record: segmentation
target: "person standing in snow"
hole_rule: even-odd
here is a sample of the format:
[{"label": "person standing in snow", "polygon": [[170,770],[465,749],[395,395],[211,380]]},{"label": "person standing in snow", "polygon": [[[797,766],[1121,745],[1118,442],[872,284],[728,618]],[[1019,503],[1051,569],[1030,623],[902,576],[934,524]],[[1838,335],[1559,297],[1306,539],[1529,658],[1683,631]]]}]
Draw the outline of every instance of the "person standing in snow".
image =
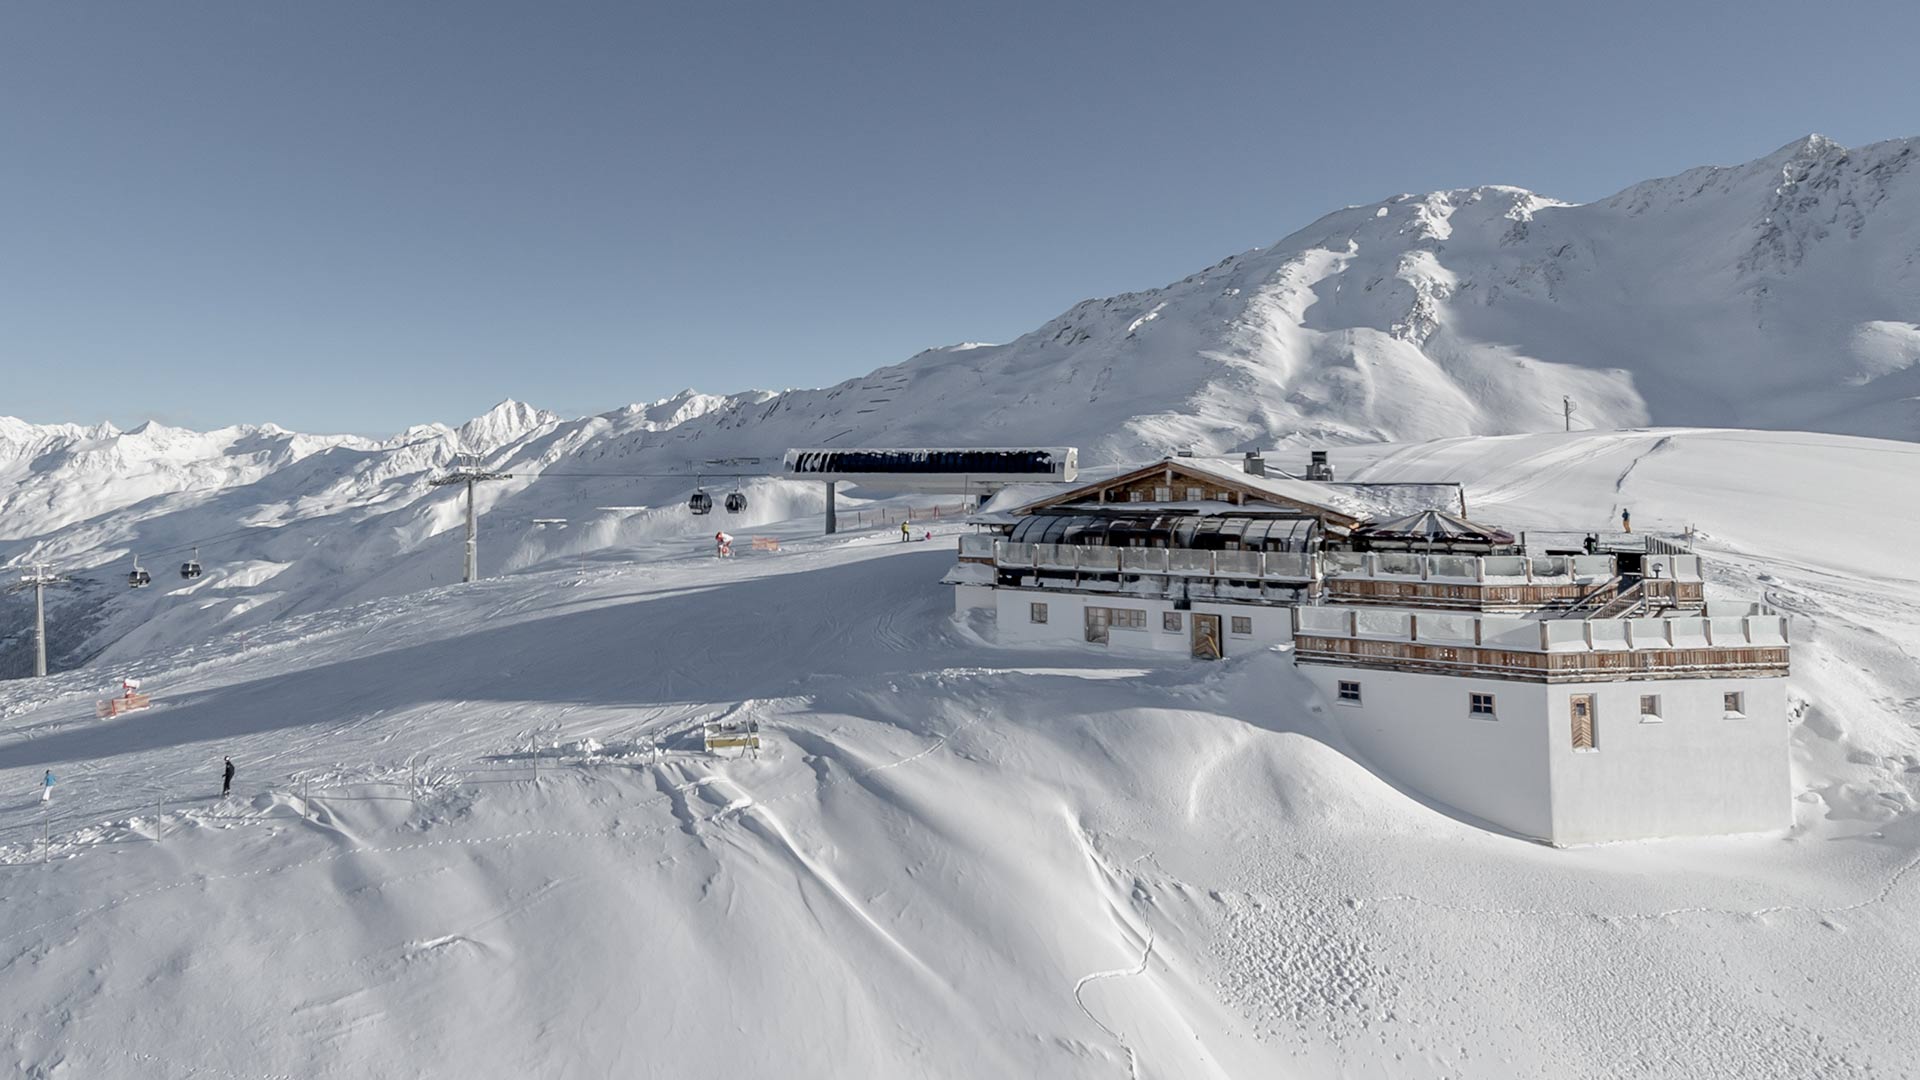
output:
[{"label": "person standing in snow", "polygon": [[901,538],[902,542],[909,542],[911,539],[911,526],[909,521],[903,520],[901,527]]},{"label": "person standing in snow", "polygon": [[42,802],[50,802],[51,790],[55,783],[55,776],[48,770],[44,773],[43,784]]},{"label": "person standing in snow", "polygon": [[1630,511],[1624,507],[1621,512],[1621,519],[1623,531],[1627,533],[1631,533]]},{"label": "person standing in snow", "polygon": [[222,795],[223,800],[229,795],[233,778],[236,770],[231,758],[227,756],[224,760],[223,786]]}]

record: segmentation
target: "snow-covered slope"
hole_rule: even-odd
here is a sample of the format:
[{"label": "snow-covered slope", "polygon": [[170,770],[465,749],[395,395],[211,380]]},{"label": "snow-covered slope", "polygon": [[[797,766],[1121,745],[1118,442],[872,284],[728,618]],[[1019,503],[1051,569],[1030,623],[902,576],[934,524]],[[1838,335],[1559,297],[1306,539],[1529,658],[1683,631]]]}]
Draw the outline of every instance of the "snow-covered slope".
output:
[{"label": "snow-covered slope", "polygon": [[[1854,1077],[1907,1075],[1920,1051],[1909,984],[1920,961],[1920,733],[1920,587],[1903,551],[1920,518],[1904,491],[1920,455],[1912,444],[1794,433],[1658,430],[1483,438],[1336,450],[1343,471],[1371,480],[1461,477],[1477,515],[1527,528],[1592,529],[1627,504],[1643,527],[1698,526],[1717,588],[1757,593],[1794,614],[1794,828],[1784,835],[1554,850],[1484,832],[1400,794],[1342,751],[1282,652],[1204,665],[1148,654],[992,647],[950,617],[951,542],[903,545],[881,534],[821,540],[817,516],[768,525],[784,549],[716,562],[690,538],[639,539],[479,583],[300,614],[190,648],[124,653],[113,667],[0,684],[0,1059],[28,1076],[1319,1077]],[[696,723],[716,715],[759,719],[769,743],[757,759],[716,760],[694,750]],[[156,706],[119,722],[95,721],[91,701],[124,673],[144,677]],[[59,776],[46,863],[35,786],[46,768]],[[236,800],[215,804],[221,755],[239,763]]]}]

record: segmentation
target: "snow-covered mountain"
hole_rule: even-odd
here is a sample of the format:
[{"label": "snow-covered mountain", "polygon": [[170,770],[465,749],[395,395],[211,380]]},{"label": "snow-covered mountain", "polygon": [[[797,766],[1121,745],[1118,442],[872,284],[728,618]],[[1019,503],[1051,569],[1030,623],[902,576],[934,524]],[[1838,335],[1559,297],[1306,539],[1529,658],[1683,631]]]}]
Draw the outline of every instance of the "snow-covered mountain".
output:
[{"label": "snow-covered mountain", "polygon": [[[1335,212],[1270,247],[1244,252],[1163,288],[1084,302],[1007,345],[950,345],[825,389],[712,395],[692,391],[574,421],[511,400],[461,426],[421,425],[387,440],[294,434],[268,424],[195,432],[149,423],[133,430],[0,420],[0,566],[44,557],[97,583],[63,595],[90,615],[63,623],[56,662],[179,637],[445,581],[462,516],[456,493],[426,482],[463,453],[516,476],[482,488],[486,572],[585,550],[619,530],[695,532],[700,523],[673,509],[706,469],[755,472],[791,446],[1077,444],[1086,463],[1137,460],[1177,446],[1224,452],[1246,447],[1558,430],[1563,396],[1577,403],[1576,427],[1665,424],[1807,429],[1920,439],[1920,182],[1913,138],[1850,149],[1813,135],[1745,166],[1704,168],[1636,185],[1602,202],[1573,206],[1512,187],[1485,187],[1392,198]],[[128,596],[107,586],[141,553],[169,587]],[[750,515],[803,508],[816,491],[772,486]],[[186,584],[166,572],[202,540],[208,577]],[[560,538],[527,526],[540,516],[593,522]],[[0,674],[18,673],[17,639],[0,641]]]},{"label": "snow-covered mountain", "polygon": [[950,431],[954,402],[970,403],[983,442],[1030,441],[1043,432],[1105,456],[1136,457],[1172,444],[1226,450],[1303,438],[1419,438],[1559,429],[1563,394],[1576,401],[1576,428],[1659,424],[1808,429],[1909,439],[1920,436],[1920,138],[1849,149],[1813,135],[1744,166],[1704,168],[1636,185],[1602,202],[1572,206],[1517,188],[1492,186],[1391,198],[1334,212],[1268,248],[1238,254],[1163,288],[1084,302],[1011,344],[932,352],[793,404],[821,417],[812,429],[824,437],[850,425],[900,442]]},{"label": "snow-covered mountain", "polygon": [[[386,440],[293,434],[268,424],[195,433],[150,422],[125,433],[111,426],[36,425],[0,419],[0,566],[44,560],[76,578],[74,587],[51,593],[50,649],[57,667],[110,651],[137,649],[260,625],[289,613],[419,589],[457,577],[458,565],[446,560],[465,522],[461,491],[430,486],[430,479],[471,456],[516,476],[482,487],[477,501],[489,524],[483,564],[489,571],[595,548],[636,531],[689,528],[685,514],[644,508],[678,502],[696,481],[684,476],[701,467],[697,455],[673,448],[688,422],[757,405],[772,395],[757,392],[727,397],[689,393],[571,422],[513,400],[459,426],[421,424]],[[15,610],[1,621],[0,678],[25,673],[25,622]],[[745,524],[798,506],[773,486],[737,523]],[[136,557],[155,577],[155,588],[131,594],[122,584]],[[197,554],[207,573],[191,582],[176,576],[181,563]],[[533,525],[535,518],[565,518],[585,527],[557,533]],[[552,470],[616,475],[549,480],[534,487],[534,476]],[[661,476],[634,476],[640,459]],[[0,597],[0,612],[25,600]]]}]

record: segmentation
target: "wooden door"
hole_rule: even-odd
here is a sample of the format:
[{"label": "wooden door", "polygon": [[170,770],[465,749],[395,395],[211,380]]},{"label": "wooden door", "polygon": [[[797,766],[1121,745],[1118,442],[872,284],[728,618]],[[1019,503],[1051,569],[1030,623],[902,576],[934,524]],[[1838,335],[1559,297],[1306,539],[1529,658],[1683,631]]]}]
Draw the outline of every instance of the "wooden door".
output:
[{"label": "wooden door", "polygon": [[1572,747],[1577,750],[1590,750],[1596,747],[1596,731],[1593,696],[1589,694],[1574,694],[1569,697]]},{"label": "wooden door", "polygon": [[1102,607],[1088,606],[1085,610],[1085,640],[1090,643],[1107,644],[1109,640],[1109,629],[1112,610]]},{"label": "wooden door", "polygon": [[1194,659],[1217,660],[1223,657],[1223,649],[1221,643],[1221,616],[1195,613],[1190,616],[1191,632],[1191,654]]}]

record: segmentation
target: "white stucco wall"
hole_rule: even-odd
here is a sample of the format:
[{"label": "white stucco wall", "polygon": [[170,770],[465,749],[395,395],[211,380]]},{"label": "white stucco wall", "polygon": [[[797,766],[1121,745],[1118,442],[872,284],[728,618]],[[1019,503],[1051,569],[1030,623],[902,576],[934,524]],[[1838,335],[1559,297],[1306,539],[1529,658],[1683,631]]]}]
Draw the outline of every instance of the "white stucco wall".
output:
[{"label": "white stucco wall", "polygon": [[[1571,844],[1654,837],[1672,837],[1772,831],[1792,824],[1788,723],[1783,679],[1724,678],[1623,683],[1557,684],[1549,688],[1550,763],[1554,843]],[[1582,693],[1595,695],[1596,747],[1591,752],[1572,748],[1569,697]],[[1723,694],[1742,693],[1744,719],[1724,715]],[[1642,720],[1640,696],[1659,695],[1659,721]]]},{"label": "white stucco wall", "polygon": [[[1562,845],[1768,831],[1790,826],[1792,817],[1784,679],[1732,678],[1550,684],[1303,664],[1299,668],[1322,691],[1331,720],[1359,754],[1393,781],[1427,798],[1516,833]],[[1591,751],[1573,748],[1570,696],[1583,693],[1594,695],[1597,745]],[[1496,720],[1477,719],[1467,713],[1470,692],[1495,694]],[[1338,702],[1337,682],[1360,681],[1363,701],[1357,706]],[[1743,694],[1743,718],[1724,716],[1723,695],[1731,690]],[[1640,696],[1658,695],[1661,720],[1642,721]]]},{"label": "white stucco wall", "polygon": [[[1088,605],[1145,610],[1145,629],[1110,628],[1108,649],[1166,652],[1191,655],[1190,613],[1219,615],[1221,620],[1223,650],[1227,657],[1291,642],[1291,607],[1193,601],[1191,611],[1183,611],[1180,631],[1163,630],[1163,613],[1175,610],[1173,601],[1110,595],[1079,594],[1053,590],[999,588],[994,590],[997,640],[1005,644],[1038,643],[1098,649],[1102,646],[1084,641],[1085,609]],[[1042,625],[1031,621],[1029,605],[1036,602],[1048,604],[1048,621]],[[1231,632],[1234,615],[1252,619],[1252,635],[1239,635]]]},{"label": "white stucco wall", "polygon": [[960,584],[955,586],[955,614],[963,616],[974,610],[996,610],[994,595],[996,591],[992,586]]},{"label": "white stucco wall", "polygon": [[[1545,684],[1432,675],[1304,663],[1298,668],[1322,691],[1330,721],[1366,761],[1396,783],[1428,799],[1528,838],[1551,839],[1552,822],[1549,784]],[[1490,719],[1469,715],[1469,694],[1476,691],[1495,695],[1495,717]],[[1336,685],[1342,680],[1360,682],[1362,701],[1357,705],[1339,702]]]}]

